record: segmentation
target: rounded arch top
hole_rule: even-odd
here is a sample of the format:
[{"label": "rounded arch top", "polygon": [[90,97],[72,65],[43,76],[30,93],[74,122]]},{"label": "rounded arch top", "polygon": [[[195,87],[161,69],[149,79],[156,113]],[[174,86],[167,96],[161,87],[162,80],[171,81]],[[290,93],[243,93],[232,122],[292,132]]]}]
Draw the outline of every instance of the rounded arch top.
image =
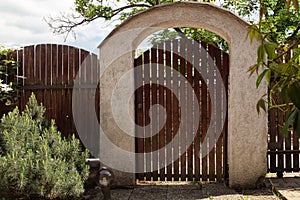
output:
[{"label": "rounded arch top", "polygon": [[240,38],[243,34],[243,41],[245,38],[244,34],[248,31],[250,24],[239,17],[230,11],[208,3],[188,2],[176,2],[174,3],[158,5],[136,14],[130,17],[119,26],[112,31],[99,46],[99,49],[112,38],[113,38],[117,35],[125,32],[130,33],[134,30],[134,34],[126,34],[128,40],[132,40],[134,49],[140,42],[148,36],[157,31],[169,28],[182,27],[202,28],[215,33],[219,35],[227,41],[230,45],[234,39]]}]

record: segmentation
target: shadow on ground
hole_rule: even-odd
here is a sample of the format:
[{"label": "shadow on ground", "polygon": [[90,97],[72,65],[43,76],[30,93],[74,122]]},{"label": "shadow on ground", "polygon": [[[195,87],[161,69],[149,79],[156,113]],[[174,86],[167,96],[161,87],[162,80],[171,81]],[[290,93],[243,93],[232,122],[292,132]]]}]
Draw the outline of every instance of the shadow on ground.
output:
[{"label": "shadow on ground", "polygon": [[[270,188],[265,188],[253,190],[244,190],[238,191],[231,189],[220,183],[206,183],[201,185],[197,184],[184,184],[168,185],[164,184],[160,185],[138,185],[131,189],[112,189],[111,192],[113,200],[140,200],[144,199],[149,200],[185,200],[208,199],[233,200],[244,200],[248,199],[255,200],[269,200],[278,199],[278,197],[273,194]],[[85,197],[87,199],[95,200],[104,198],[102,196],[101,189],[97,188],[92,191],[88,191]]]}]

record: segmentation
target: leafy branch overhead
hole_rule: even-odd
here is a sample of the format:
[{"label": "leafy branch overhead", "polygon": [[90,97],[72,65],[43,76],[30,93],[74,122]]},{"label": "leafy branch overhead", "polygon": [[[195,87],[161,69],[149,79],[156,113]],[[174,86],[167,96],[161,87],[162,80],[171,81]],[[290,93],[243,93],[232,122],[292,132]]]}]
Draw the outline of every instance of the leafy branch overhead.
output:
[{"label": "leafy branch overhead", "polygon": [[[175,2],[172,0],[129,0],[125,1],[103,0],[75,0],[74,4],[75,4],[74,12],[65,14],[61,14],[60,16],[50,16],[44,19],[55,34],[60,34],[64,35],[66,40],[69,36],[71,32],[75,38],[75,29],[80,26],[86,25],[96,20],[101,19],[108,21],[116,20],[120,22],[124,21],[129,17],[139,12],[154,6],[156,5],[170,3]],[[187,36],[191,38],[198,39],[214,44],[221,47],[226,50],[226,45],[224,40],[215,34],[204,31],[200,29],[191,29],[187,28],[183,29],[178,29],[178,28],[174,30],[181,36]],[[208,0],[197,0],[200,2],[208,2],[213,3],[216,1]]]},{"label": "leafy branch overhead", "polygon": [[[253,24],[249,32],[250,40],[257,38],[262,42],[257,51],[257,63],[249,68],[250,75],[259,74],[255,85],[259,87],[263,81],[267,81],[269,88],[269,93],[265,95],[258,101],[257,106],[258,113],[261,109],[265,110],[274,108],[278,108],[284,111],[291,111],[283,130],[285,134],[291,127],[300,134],[300,105],[298,96],[300,92],[300,44],[300,32],[299,0],[226,0],[222,1],[214,0],[197,0],[200,2],[207,2],[219,5],[231,11]],[[97,19],[103,19],[108,21],[115,20],[123,21],[134,14],[141,11],[157,5],[173,2],[173,0],[128,0],[124,1],[104,0],[74,0],[75,8],[73,13],[56,17],[51,17],[46,20],[54,33],[63,34],[67,37],[70,33],[74,33],[76,27],[87,24]],[[164,31],[154,36],[151,40],[153,45],[165,39],[177,37],[187,37],[213,44],[224,50],[228,49],[226,42],[217,35],[202,29],[198,29],[186,27],[179,27],[174,30]],[[283,100],[278,102],[279,97]]]},{"label": "leafy branch overhead", "polygon": [[300,100],[299,96],[300,92],[300,27],[299,1],[297,0],[281,1],[261,1],[260,16],[259,23],[252,26],[249,32],[250,39],[257,38],[261,41],[261,43],[257,51],[257,63],[249,68],[250,75],[257,72],[258,76],[255,86],[259,87],[262,81],[265,80],[269,87],[269,93],[261,98],[257,104],[258,113],[260,109],[266,110],[267,105],[269,109],[274,109],[276,108],[289,113],[282,130],[283,135],[287,135],[289,130],[293,130],[299,134],[300,134]]}]

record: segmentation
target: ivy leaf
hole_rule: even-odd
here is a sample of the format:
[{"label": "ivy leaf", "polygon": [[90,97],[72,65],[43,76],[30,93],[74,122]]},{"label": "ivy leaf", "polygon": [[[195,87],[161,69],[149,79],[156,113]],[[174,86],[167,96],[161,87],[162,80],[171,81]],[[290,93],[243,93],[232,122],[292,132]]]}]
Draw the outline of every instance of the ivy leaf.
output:
[{"label": "ivy leaf", "polygon": [[282,129],[282,134],[283,136],[287,136],[288,135],[288,131],[290,126],[294,124],[293,123],[297,115],[297,110],[295,109],[293,109],[289,114],[287,119]]},{"label": "ivy leaf", "polygon": [[264,46],[266,52],[268,56],[269,60],[271,60],[275,59],[277,55],[276,54],[275,50],[276,50],[277,45],[273,43],[265,43]]},{"label": "ivy leaf", "polygon": [[250,37],[250,41],[252,42],[254,38],[259,39],[260,33],[260,32],[257,26],[256,25],[252,25],[251,27],[250,25],[249,31],[247,35],[248,38],[248,36]]},{"label": "ivy leaf", "polygon": [[269,70],[270,69],[265,69],[258,77],[256,81],[256,88],[258,88],[261,82],[266,74]]},{"label": "ivy leaf", "polygon": [[263,109],[266,113],[266,107],[264,99],[261,98],[258,102],[256,106],[257,112],[259,115],[260,113],[260,109]]},{"label": "ivy leaf", "polygon": [[293,82],[290,86],[289,84],[288,90],[288,94],[289,98],[296,107],[300,110],[300,100],[299,96],[300,92],[300,85],[299,81],[297,81]]},{"label": "ivy leaf", "polygon": [[259,66],[256,64],[252,66],[251,66],[248,71],[249,73],[250,71],[250,75],[248,76],[251,76],[255,71],[257,74]]},{"label": "ivy leaf", "polygon": [[280,92],[281,100],[282,98],[283,103],[288,103],[289,102],[288,89],[288,85],[284,85]]},{"label": "ivy leaf", "polygon": [[258,64],[262,64],[264,62],[265,54],[265,49],[263,44],[261,44],[258,48],[257,53],[258,57],[257,58],[257,62]]},{"label": "ivy leaf", "polygon": [[293,128],[294,128],[294,132],[299,136],[300,136],[300,111],[298,110],[297,109],[297,114],[295,118]]}]

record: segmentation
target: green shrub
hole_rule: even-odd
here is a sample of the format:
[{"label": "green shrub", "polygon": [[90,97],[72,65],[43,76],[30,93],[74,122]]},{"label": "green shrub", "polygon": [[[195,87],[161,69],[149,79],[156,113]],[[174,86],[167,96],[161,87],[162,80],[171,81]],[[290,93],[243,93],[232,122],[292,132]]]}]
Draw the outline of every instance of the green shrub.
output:
[{"label": "green shrub", "polygon": [[80,141],[73,136],[67,139],[62,137],[60,132],[56,128],[53,119],[49,125],[44,117],[45,109],[41,104],[39,106],[33,93],[24,111],[20,114],[18,108],[16,108],[2,118],[0,128],[0,192],[3,195],[11,194],[28,198],[39,197],[50,199],[57,198],[71,198],[80,197],[84,191],[84,182],[88,179],[89,168],[86,162],[88,155],[87,150],[83,152],[80,145]]}]

